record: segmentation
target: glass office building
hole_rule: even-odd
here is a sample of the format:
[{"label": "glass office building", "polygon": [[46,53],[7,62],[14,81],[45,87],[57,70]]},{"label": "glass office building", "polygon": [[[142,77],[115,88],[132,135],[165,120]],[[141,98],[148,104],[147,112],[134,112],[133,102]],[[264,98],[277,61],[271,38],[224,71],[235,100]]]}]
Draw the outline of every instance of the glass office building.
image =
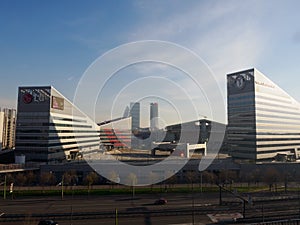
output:
[{"label": "glass office building", "polygon": [[153,131],[158,130],[159,128],[159,124],[158,107],[158,103],[150,103],[150,130]]},{"label": "glass office building", "polygon": [[55,163],[75,159],[80,156],[83,151],[89,152],[98,150],[100,145],[99,130],[99,126],[97,125],[55,89],[49,85],[42,87],[19,87],[18,96],[17,124],[16,129],[16,155],[25,155],[27,161],[43,163]]},{"label": "glass office building", "polygon": [[299,158],[300,146],[300,104],[264,75],[256,69],[250,69],[243,71],[232,73],[227,75],[227,94],[228,126],[227,130],[228,138],[228,144],[230,153],[233,157],[254,160],[276,159],[276,157],[283,156],[295,159]]},{"label": "glass office building", "polygon": [[[140,129],[140,103],[138,102],[134,102],[130,103],[130,114],[129,114],[131,117],[131,130],[132,134]],[[133,134],[131,137],[131,147],[135,149],[138,149],[140,146],[140,140],[136,137]]]}]

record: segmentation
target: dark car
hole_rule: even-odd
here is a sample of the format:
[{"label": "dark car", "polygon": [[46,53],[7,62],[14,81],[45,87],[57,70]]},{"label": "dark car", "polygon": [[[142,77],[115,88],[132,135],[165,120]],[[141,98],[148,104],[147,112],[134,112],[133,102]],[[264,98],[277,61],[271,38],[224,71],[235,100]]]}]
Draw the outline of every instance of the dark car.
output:
[{"label": "dark car", "polygon": [[42,220],[37,224],[40,225],[58,225],[58,223],[52,220]]},{"label": "dark car", "polygon": [[164,198],[159,198],[161,199],[157,199],[154,203],[156,205],[163,205],[167,203],[167,200]]}]

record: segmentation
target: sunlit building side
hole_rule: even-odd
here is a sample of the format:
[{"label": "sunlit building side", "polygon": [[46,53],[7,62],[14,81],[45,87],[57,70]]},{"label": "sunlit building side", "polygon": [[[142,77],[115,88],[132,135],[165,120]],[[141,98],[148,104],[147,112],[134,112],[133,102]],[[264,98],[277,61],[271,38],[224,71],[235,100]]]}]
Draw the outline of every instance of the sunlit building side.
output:
[{"label": "sunlit building side", "polygon": [[15,141],[16,121],[16,110],[14,109],[3,108],[5,109],[1,110],[0,111],[0,150],[3,149],[14,149],[15,147]]},{"label": "sunlit building side", "polygon": [[299,158],[300,148],[300,104],[274,83],[264,75],[256,69],[251,69],[243,71],[236,72],[227,75],[228,130],[227,129],[228,139],[228,146],[230,153],[233,157],[252,160],[271,160],[275,159],[288,160],[294,160]]},{"label": "sunlit building side", "polygon": [[150,130],[153,131],[157,130],[159,129],[158,112],[158,103],[150,103]]},{"label": "sunlit building side", "polygon": [[140,103],[138,102],[132,102],[130,105],[130,110],[129,114],[131,118],[131,133],[132,131],[131,140],[131,148],[139,148],[140,146],[140,140],[133,134],[136,133],[140,128]]}]

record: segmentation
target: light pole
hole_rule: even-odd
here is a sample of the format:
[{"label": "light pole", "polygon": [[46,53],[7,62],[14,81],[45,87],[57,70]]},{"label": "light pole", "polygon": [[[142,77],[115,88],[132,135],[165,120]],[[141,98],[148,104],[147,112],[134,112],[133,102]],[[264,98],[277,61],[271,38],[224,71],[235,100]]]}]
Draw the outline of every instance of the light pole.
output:
[{"label": "light pole", "polygon": [[115,212],[115,225],[118,225],[118,211],[116,207]]},{"label": "light pole", "polygon": [[6,186],[7,180],[6,173],[4,179],[4,183],[3,196],[4,201],[6,198]]},{"label": "light pole", "polygon": [[202,170],[200,173],[200,190],[202,195],[203,189],[203,182],[202,178],[203,180],[202,174]]},{"label": "light pole", "polygon": [[64,175],[62,175],[61,188],[61,199],[65,198],[64,197]]}]

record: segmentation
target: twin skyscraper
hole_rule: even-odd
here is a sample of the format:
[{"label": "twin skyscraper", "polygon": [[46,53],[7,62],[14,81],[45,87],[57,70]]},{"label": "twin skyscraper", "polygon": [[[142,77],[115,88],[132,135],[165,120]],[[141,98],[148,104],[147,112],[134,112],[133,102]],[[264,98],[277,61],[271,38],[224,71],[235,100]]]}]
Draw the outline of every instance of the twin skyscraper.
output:
[{"label": "twin skyscraper", "polygon": [[[141,118],[140,113],[141,112],[140,107],[140,103],[138,102],[132,102],[130,105],[129,115],[131,116],[131,129],[133,130],[140,129],[141,127],[140,122]],[[150,131],[158,130],[159,128],[158,108],[158,103],[150,103]]]}]

